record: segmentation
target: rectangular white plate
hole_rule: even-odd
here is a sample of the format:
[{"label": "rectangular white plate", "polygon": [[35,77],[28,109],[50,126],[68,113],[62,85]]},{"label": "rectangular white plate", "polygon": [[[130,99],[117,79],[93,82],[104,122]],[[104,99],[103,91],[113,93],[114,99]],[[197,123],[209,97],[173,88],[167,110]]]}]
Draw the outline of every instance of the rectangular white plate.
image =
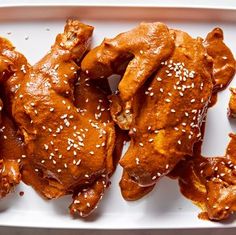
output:
[{"label": "rectangular white plate", "polygon": [[[112,37],[119,33],[130,29],[142,21],[163,21],[173,28],[182,29],[195,37],[200,36],[205,37],[210,30],[218,26],[224,30],[226,42],[235,54],[236,50],[236,17],[235,2],[231,1],[223,6],[221,1],[206,1],[208,5],[204,7],[200,2],[195,9],[191,4],[178,6],[170,0],[158,7],[153,1],[145,1],[145,4],[140,1],[136,1],[135,7],[130,7],[133,1],[125,1],[123,6],[114,1],[109,1],[109,7],[105,7],[105,1],[95,5],[95,1],[75,3],[75,1],[60,1],[56,4],[51,1],[35,1],[30,4],[23,1],[10,1],[0,6],[0,35],[6,37],[12,41],[18,50],[22,52],[32,64],[39,60],[49,49],[53,42],[56,35],[63,30],[66,17],[77,17],[83,21],[95,27],[93,45],[97,45],[106,37]],[[18,186],[15,193],[0,201],[0,226],[17,226],[32,227],[110,229],[178,228],[225,227],[236,227],[236,217],[224,223],[216,223],[200,220],[196,216],[201,211],[179,193],[177,182],[166,178],[161,181],[153,192],[143,199],[137,202],[125,202],[121,196],[118,184],[121,173],[119,166],[112,180],[112,184],[94,215],[86,220],[74,219],[70,217],[67,208],[72,200],[70,196],[65,197],[58,200],[46,201],[41,198],[29,187],[23,184]],[[226,114],[230,91],[226,90],[219,94],[217,105],[210,109],[208,113],[205,139],[203,149],[203,154],[213,156],[223,155],[229,139],[227,134],[236,130],[235,123],[228,121]],[[19,191],[24,191],[24,197],[19,196]],[[229,85],[236,85],[236,80]],[[197,1],[192,1],[194,5]]]}]

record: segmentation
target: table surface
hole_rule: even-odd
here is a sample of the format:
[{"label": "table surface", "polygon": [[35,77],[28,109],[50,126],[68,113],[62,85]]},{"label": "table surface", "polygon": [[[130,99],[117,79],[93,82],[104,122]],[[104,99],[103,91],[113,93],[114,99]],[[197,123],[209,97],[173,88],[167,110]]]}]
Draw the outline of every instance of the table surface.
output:
[{"label": "table surface", "polygon": [[[0,227],[0,235],[6,235],[4,234],[11,235],[45,235],[68,235],[68,231],[69,231],[69,235],[103,235],[111,234],[114,235],[148,235],[175,235],[177,231],[175,230],[119,230],[121,231],[114,230],[64,230],[48,229],[20,228]],[[181,230],[183,229],[178,230],[178,235],[195,235],[200,234],[205,235],[203,234],[212,235],[235,235],[236,233],[236,228],[230,229],[231,228],[227,229],[195,229],[193,230],[189,229]]]}]

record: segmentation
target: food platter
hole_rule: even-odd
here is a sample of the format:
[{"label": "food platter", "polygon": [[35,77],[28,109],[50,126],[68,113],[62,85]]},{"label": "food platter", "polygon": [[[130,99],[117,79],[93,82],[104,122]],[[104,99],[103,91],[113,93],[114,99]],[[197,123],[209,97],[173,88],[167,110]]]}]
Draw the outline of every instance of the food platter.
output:
[{"label": "food platter", "polygon": [[[11,40],[18,50],[26,56],[32,65],[39,60],[49,49],[56,35],[62,31],[66,19],[70,17],[77,17],[82,21],[95,27],[93,45],[97,45],[106,37],[112,37],[121,32],[129,30],[142,21],[163,21],[170,27],[184,30],[194,37],[200,36],[205,37],[210,30],[217,26],[221,27],[224,31],[225,41],[235,55],[236,51],[235,37],[236,5],[233,1],[222,4],[223,1],[214,1],[214,7],[210,0],[209,4],[201,5],[199,0],[197,4],[183,5],[180,0],[178,4],[168,1],[158,6],[154,1],[149,1],[145,4],[140,1],[136,1],[135,5],[130,1],[111,1],[107,4],[104,0],[99,3],[95,1],[86,2],[64,1],[33,1],[12,1],[0,7],[0,18],[1,22],[0,35],[6,37]],[[196,228],[209,227],[236,227],[236,216],[223,223],[219,223],[201,220],[196,217],[200,210],[180,194],[177,182],[168,178],[162,179],[153,192],[138,202],[127,202],[123,200],[118,186],[122,168],[118,168],[112,179],[112,184],[101,203],[97,211],[90,217],[86,219],[74,219],[69,215],[67,207],[71,196],[52,201],[46,201],[41,198],[29,187],[23,184],[17,187],[16,192],[0,201],[0,226],[7,226],[63,228],[118,229]],[[203,155],[210,156],[219,156],[223,155],[229,140],[228,133],[236,131],[235,122],[227,119],[227,109],[230,93],[228,89],[219,94],[217,104],[208,111],[206,129],[203,146]],[[236,85],[236,80],[233,80],[230,86]],[[25,192],[23,196],[18,196],[21,191]]]}]

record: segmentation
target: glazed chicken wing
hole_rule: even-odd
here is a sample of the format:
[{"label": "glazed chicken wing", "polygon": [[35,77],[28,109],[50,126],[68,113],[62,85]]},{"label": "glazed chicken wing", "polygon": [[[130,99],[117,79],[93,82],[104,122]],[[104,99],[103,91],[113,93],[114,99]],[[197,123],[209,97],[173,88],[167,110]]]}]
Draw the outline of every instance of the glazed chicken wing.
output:
[{"label": "glazed chicken wing", "polygon": [[[116,69],[121,63],[118,58],[124,58],[129,52],[121,42],[125,43],[124,38],[140,53],[133,53],[131,62],[125,62],[128,66],[124,74],[118,87],[120,93],[111,97],[111,111],[114,121],[123,129],[128,129],[131,139],[130,147],[120,162],[125,171],[124,175],[127,175],[141,186],[149,186],[155,184],[160,177],[169,173],[174,167],[184,156],[192,154],[193,145],[200,137],[200,127],[206,113],[208,104],[212,93],[213,85],[211,74],[212,62],[208,56],[204,47],[201,39],[193,39],[186,33],[175,30],[171,30],[159,23],[152,24],[142,24],[134,30],[135,34],[127,33],[119,35],[112,40],[105,40],[101,45],[90,52],[85,58],[82,63],[82,69],[87,72],[91,78],[98,78],[102,76],[107,76],[113,73],[117,73]],[[143,32],[143,26],[149,29],[157,27],[156,31],[151,30],[154,36]],[[152,61],[152,69],[144,67],[146,57]],[[148,35],[149,40],[153,38],[158,39],[151,44],[147,42],[146,35]],[[143,62],[142,66],[132,62],[141,59]],[[152,58],[154,53],[157,58]],[[135,37],[138,33],[139,37]]]},{"label": "glazed chicken wing", "polygon": [[24,158],[25,154],[23,143],[20,137],[17,132],[17,128],[13,120],[11,111],[12,101],[14,96],[18,89],[23,78],[29,67],[27,61],[23,55],[17,52],[11,43],[6,39],[0,37],[0,87],[1,107],[0,137],[0,198],[6,196],[11,190],[16,185],[20,182],[21,176],[20,171],[21,163],[21,159]]},{"label": "glazed chicken wing", "polygon": [[[171,174],[175,178],[179,178],[179,183],[182,194],[190,199],[202,209],[203,213],[199,214],[199,217],[204,219],[219,220],[225,219],[236,210],[236,172],[235,157],[236,139],[235,135],[230,134],[231,139],[224,157],[201,157],[201,141],[195,145],[193,158],[180,162]],[[207,49],[208,54],[212,56],[213,60],[213,77],[215,81],[214,86],[214,93],[215,95],[221,90],[225,89],[235,74],[235,61],[230,50],[223,42],[223,33],[221,29],[217,28],[208,34],[208,35],[204,43]],[[235,117],[236,109],[235,89],[231,89],[231,97],[230,99],[228,113],[230,117]],[[204,132],[202,128],[202,137]]]},{"label": "glazed chicken wing", "polygon": [[[219,28],[215,28],[209,33],[208,33],[206,38],[203,43],[204,47],[206,48],[207,52],[211,57],[213,62],[213,69],[212,73],[213,81],[213,93],[211,99],[210,106],[214,105],[217,99],[217,93],[222,90],[226,88],[234,76],[235,72],[235,60],[230,49],[228,47],[223,40],[224,36],[223,35],[223,31]],[[124,173],[120,183],[121,189],[123,196],[126,200],[136,200],[142,197],[148,193],[153,189],[153,186],[149,187],[140,187],[137,183],[136,185],[128,175]],[[236,110],[236,92],[234,88],[231,88],[231,97],[229,105],[228,114],[230,117],[234,117]],[[170,172],[170,178],[173,174],[173,172]]]},{"label": "glazed chicken wing", "polygon": [[203,212],[198,216],[201,218],[213,220],[222,220],[228,218],[230,214],[236,211],[236,139],[236,135],[230,134],[231,139],[224,157],[203,157],[198,155],[191,159],[179,163],[178,167],[176,167],[175,173],[179,178],[179,183],[181,191],[183,194],[201,208]]},{"label": "glazed chicken wing", "polygon": [[214,92],[217,92],[226,88],[235,75],[235,60],[233,55],[231,51],[224,42],[224,38],[223,31],[219,28],[215,28],[209,33],[204,41],[204,45],[207,51],[208,55],[212,57],[213,61],[213,68],[214,88]]},{"label": "glazed chicken wing", "polygon": [[23,181],[35,188],[35,190],[48,199],[55,198],[68,194],[73,194],[73,202],[70,207],[72,215],[77,213],[81,216],[87,216],[96,206],[109,182],[108,178],[114,169],[112,156],[115,142],[115,129],[108,110],[109,104],[106,93],[101,90],[84,74],[79,72],[78,62],[87,50],[91,39],[93,28],[74,20],[69,20],[65,27],[64,33],[58,35],[50,52],[35,65],[31,69],[24,79],[13,103],[13,114],[23,136],[27,152],[22,171]]}]

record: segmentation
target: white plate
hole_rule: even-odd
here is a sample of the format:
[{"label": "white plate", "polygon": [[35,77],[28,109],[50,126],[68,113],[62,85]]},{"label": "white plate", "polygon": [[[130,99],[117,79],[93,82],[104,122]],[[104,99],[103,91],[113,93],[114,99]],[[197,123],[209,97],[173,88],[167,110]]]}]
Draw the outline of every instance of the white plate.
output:
[{"label": "white plate", "polygon": [[[0,225],[7,226],[69,228],[111,229],[170,228],[229,227],[236,227],[236,218],[226,223],[215,223],[208,221],[199,220],[197,216],[200,210],[180,194],[177,182],[166,178],[161,181],[153,192],[143,199],[137,202],[125,202],[121,196],[118,184],[121,174],[119,166],[112,180],[112,184],[94,215],[86,220],[74,219],[70,217],[67,208],[71,201],[70,195],[58,200],[46,201],[41,198],[29,187],[23,184],[18,187],[15,193],[0,201]],[[0,35],[6,37],[12,41],[18,50],[22,52],[32,64],[39,60],[49,49],[58,33],[62,31],[67,17],[76,15],[84,22],[95,26],[93,45],[98,45],[105,37],[112,37],[118,33],[132,28],[143,20],[148,20],[156,21],[163,20],[171,27],[185,30],[193,36],[204,36],[212,29],[217,26],[221,27],[225,34],[225,41],[235,54],[236,50],[236,29],[235,25],[236,17],[236,10],[222,10],[171,8],[165,7],[161,8],[139,8],[95,7],[91,6],[82,8],[78,7],[57,7],[53,8],[41,7],[6,7],[0,8]],[[205,139],[203,147],[203,154],[214,156],[223,155],[229,139],[228,133],[236,130],[235,125],[227,120],[226,113],[229,96],[229,91],[225,90],[219,94],[217,105],[210,109],[208,113]],[[19,196],[20,190],[25,192],[23,197]],[[236,86],[236,80],[230,84]],[[166,21],[167,17],[173,21]],[[26,1],[22,1],[24,6]],[[25,21],[18,20],[25,19]]]}]

